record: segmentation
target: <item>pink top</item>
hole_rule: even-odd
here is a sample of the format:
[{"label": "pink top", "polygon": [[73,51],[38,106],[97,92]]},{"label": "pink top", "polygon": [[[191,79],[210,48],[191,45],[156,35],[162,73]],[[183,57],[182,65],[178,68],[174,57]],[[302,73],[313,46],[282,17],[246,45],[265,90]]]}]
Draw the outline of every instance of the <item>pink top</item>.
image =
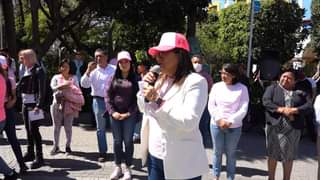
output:
[{"label": "pink top", "polygon": [[0,76],[0,122],[4,121],[6,119],[5,110],[5,105],[4,107],[5,103],[6,89],[6,83],[5,79],[1,74]]},{"label": "pink top", "polygon": [[237,128],[242,126],[242,120],[245,116],[247,112],[249,101],[248,91],[245,85],[241,84],[242,83],[237,83],[233,85],[227,85],[222,81],[213,85],[209,96],[208,109],[210,113],[211,117],[211,124],[215,125],[217,120],[224,118],[228,121],[232,123],[231,128]]}]

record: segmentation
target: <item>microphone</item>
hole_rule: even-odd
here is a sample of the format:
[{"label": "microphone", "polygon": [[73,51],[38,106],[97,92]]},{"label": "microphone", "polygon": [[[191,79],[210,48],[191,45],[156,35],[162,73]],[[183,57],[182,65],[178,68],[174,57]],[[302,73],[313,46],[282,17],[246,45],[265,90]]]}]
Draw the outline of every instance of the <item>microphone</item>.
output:
[{"label": "microphone", "polygon": [[[160,72],[160,66],[159,65],[155,65],[151,67],[149,71],[150,72],[154,74],[152,75],[154,75],[156,79],[158,79]],[[149,85],[154,86],[156,81],[157,80],[154,81],[149,83]]]},{"label": "microphone", "polygon": [[[156,79],[158,79],[160,72],[160,66],[159,65],[155,65],[150,68],[149,72],[153,73],[153,75],[154,75]],[[154,86],[156,81],[157,80],[154,81],[149,83],[147,82],[150,86]],[[149,100],[145,98],[145,102],[149,102]]]}]

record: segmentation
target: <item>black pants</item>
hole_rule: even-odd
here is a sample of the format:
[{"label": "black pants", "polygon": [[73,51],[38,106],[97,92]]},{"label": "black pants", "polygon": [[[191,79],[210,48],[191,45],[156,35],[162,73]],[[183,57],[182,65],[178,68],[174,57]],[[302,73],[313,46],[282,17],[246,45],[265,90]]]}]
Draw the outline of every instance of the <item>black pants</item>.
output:
[{"label": "black pants", "polygon": [[17,138],[16,133],[15,125],[16,121],[16,112],[14,108],[9,108],[11,109],[6,109],[6,124],[4,130],[6,133],[8,141],[10,144],[17,160],[20,166],[20,167],[25,164],[24,163],[21,149],[20,144]]},{"label": "black pants", "polygon": [[305,115],[306,125],[307,131],[310,138],[313,142],[316,142],[317,137],[317,133],[315,119],[315,114],[313,109],[312,108],[312,113],[307,114]]},{"label": "black pants", "polygon": [[[39,158],[43,158],[42,147],[42,139],[41,135],[39,131],[39,127],[40,125],[39,120],[33,121],[29,121],[28,116],[28,110],[32,110],[35,106],[35,104],[23,104],[22,107],[23,118],[27,134],[27,142],[28,140],[27,148],[27,152],[32,155],[34,155],[34,153],[38,159]],[[35,154],[34,149],[34,144],[36,147],[36,154]]]}]

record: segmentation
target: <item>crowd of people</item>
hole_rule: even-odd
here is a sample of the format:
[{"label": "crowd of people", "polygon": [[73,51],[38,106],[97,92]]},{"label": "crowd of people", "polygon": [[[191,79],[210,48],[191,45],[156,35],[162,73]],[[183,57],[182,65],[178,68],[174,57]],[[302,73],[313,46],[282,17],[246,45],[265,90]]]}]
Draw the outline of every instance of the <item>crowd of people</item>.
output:
[{"label": "crowd of people", "polygon": [[[172,32],[167,32],[162,35],[158,46],[151,47],[148,52],[158,66],[149,71],[144,64],[138,64],[136,70],[133,58],[128,51],[120,51],[115,59],[111,59],[103,49],[95,49],[94,60],[86,64],[81,53],[77,53],[74,60],[64,59],[60,62],[56,74],[50,79],[50,86],[53,92],[53,99],[50,109],[51,117],[53,124],[53,145],[50,155],[54,156],[61,151],[59,140],[62,126],[64,127],[66,136],[65,152],[71,154],[73,120],[77,117],[85,104],[91,104],[95,122],[99,156],[97,160],[101,162],[107,161],[107,151],[106,126],[110,122],[113,138],[114,168],[108,179],[115,180],[119,179],[128,180],[133,179],[131,170],[134,148],[134,140],[140,139],[142,161],[148,168],[148,180],[154,180],[175,179],[198,180],[209,171],[208,160],[204,145],[206,138],[211,137],[213,146],[212,174],[215,180],[219,180],[222,169],[222,154],[226,153],[226,164],[227,180],[235,179],[237,158],[236,151],[241,136],[243,123],[250,105],[249,84],[244,83],[241,69],[238,65],[230,63],[224,64],[219,72],[221,81],[214,83],[202,56],[198,55],[190,56],[190,49],[188,41],[184,35]],[[24,49],[19,52],[19,73],[16,72],[15,65],[8,54],[1,52],[0,57],[0,130],[5,132],[19,165],[20,174],[26,173],[28,168],[37,169],[44,165],[41,134],[39,130],[43,117],[46,95],[46,83],[48,79],[44,65],[37,58],[35,51],[31,49]],[[265,127],[268,162],[268,180],[274,180],[277,161],[283,162],[283,180],[289,180],[293,165],[293,161],[297,156],[301,134],[306,122],[306,116],[315,113],[315,119],[320,123],[320,96],[313,95],[305,89],[300,80],[301,73],[293,68],[287,68],[282,71],[279,80],[267,87],[261,100],[265,109],[266,123]],[[23,155],[15,131],[16,111],[14,107],[17,99],[17,93],[22,99],[22,113],[27,139],[27,152]],[[11,169],[0,156],[0,173],[4,174],[5,179],[15,179],[18,174],[15,170]],[[317,146],[320,152],[320,139],[318,135],[318,142]],[[32,161],[30,167],[25,166],[27,161]],[[19,74],[17,79],[15,74]]]}]

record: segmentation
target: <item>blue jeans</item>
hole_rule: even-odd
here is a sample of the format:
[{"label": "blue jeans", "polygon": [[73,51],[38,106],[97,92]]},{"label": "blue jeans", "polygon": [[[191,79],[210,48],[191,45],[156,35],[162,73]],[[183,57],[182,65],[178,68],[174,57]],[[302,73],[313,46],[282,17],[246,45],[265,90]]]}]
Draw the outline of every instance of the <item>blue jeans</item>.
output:
[{"label": "blue jeans", "polygon": [[[136,115],[134,114],[128,118],[124,120],[114,120],[110,115],[112,131],[113,136],[115,164],[117,165],[121,165],[121,163],[124,159],[127,166],[131,166],[133,157],[134,147],[133,140],[133,136],[136,120]],[[123,152],[123,142],[125,146],[125,152]]]},{"label": "blue jeans", "polygon": [[[159,159],[155,157],[150,154],[149,153],[148,160],[148,180],[165,180],[165,178],[163,166],[163,160]],[[201,180],[201,176],[199,176],[194,178],[188,179],[186,180]]]},{"label": "blue jeans", "polygon": [[237,128],[222,129],[215,125],[211,125],[211,132],[213,143],[213,174],[216,178],[220,176],[222,161],[222,155],[224,150],[225,150],[227,161],[226,163],[227,177],[228,180],[233,180],[235,176],[236,168],[236,150],[241,134],[241,127]]},{"label": "blue jeans", "polygon": [[[12,171],[12,169],[10,169],[6,162],[0,157],[0,173],[1,173],[5,175],[9,175]],[[6,124],[6,121],[1,121],[0,124],[0,130],[1,132],[4,128]]]},{"label": "blue jeans", "polygon": [[98,143],[99,153],[106,153],[107,151],[107,147],[106,130],[106,122],[107,120],[105,116],[104,118],[104,114],[106,111],[106,107],[105,102],[103,98],[98,98],[94,97],[92,106],[96,122],[97,133],[97,137]]}]

